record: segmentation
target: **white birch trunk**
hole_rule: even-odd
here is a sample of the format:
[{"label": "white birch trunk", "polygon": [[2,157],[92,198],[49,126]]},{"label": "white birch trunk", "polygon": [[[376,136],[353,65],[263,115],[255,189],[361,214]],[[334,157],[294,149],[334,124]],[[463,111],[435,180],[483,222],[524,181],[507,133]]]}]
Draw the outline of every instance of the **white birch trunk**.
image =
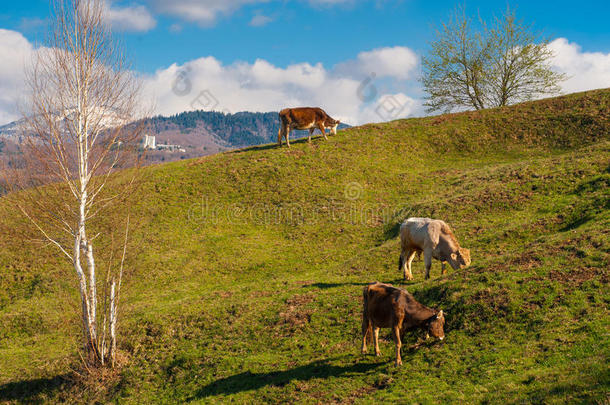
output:
[{"label": "white birch trunk", "polygon": [[84,335],[84,341],[83,343],[85,352],[88,353],[90,349],[91,343],[90,315],[89,304],[89,300],[87,294],[87,281],[80,262],[80,235],[77,235],[75,239],[73,258],[73,264],[78,277],[79,285],[79,291],[81,296],[83,329]]},{"label": "white birch trunk", "polygon": [[[118,166],[120,151],[122,156],[136,152],[127,148],[114,150],[115,145],[135,145],[145,127],[139,126],[123,131],[128,123],[133,122],[140,102],[140,88],[135,77],[127,70],[122,55],[112,40],[105,17],[106,6],[104,0],[56,0],[56,23],[45,52],[38,53],[26,79],[31,95],[31,112],[25,116],[27,146],[32,153],[24,153],[31,170],[22,172],[32,175],[36,182],[43,180],[44,184],[67,185],[65,190],[58,186],[47,189],[43,187],[23,194],[24,202],[19,208],[41,233],[69,259],[77,276],[82,309],[82,321],[85,357],[89,367],[115,361],[118,311],[123,267],[127,245],[128,218],[120,268],[116,268],[111,253],[101,298],[97,296],[97,265],[105,269],[108,250],[104,243],[108,235],[96,234],[99,230],[93,219],[102,215],[104,210],[132,187],[131,182],[116,190],[105,185]],[[25,178],[20,188],[31,188],[31,179]],[[92,242],[101,237],[95,249]]]},{"label": "white birch trunk", "polygon": [[115,281],[113,278],[110,288],[110,338],[109,355],[113,368],[115,364],[116,354],[116,335],[117,309],[118,301],[115,295]]}]

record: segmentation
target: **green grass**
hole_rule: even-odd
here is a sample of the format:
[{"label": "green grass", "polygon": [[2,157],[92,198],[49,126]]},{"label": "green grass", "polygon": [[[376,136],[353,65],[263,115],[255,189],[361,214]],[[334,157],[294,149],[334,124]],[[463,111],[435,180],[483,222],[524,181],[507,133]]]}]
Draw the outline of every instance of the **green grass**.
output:
[{"label": "green grass", "polygon": [[[0,290],[0,402],[123,402],[127,403],[234,402],[372,403],[386,400],[396,403],[466,402],[471,403],[606,403],[610,398],[609,346],[610,190],[610,90],[600,90],[499,109],[369,125],[344,131],[328,140],[296,141],[291,149],[266,146],[143,169],[146,179],[141,188],[122,308],[120,348],[127,364],[110,384],[96,386],[75,382],[70,371],[78,361],[79,327],[76,281],[69,265],[56,257],[55,251],[23,240],[36,234],[5,205],[0,204]],[[404,339],[402,368],[393,367],[393,346],[388,331],[382,332],[382,358],[359,355],[362,285],[377,280],[404,286],[422,303],[447,311],[446,338],[443,342],[423,341],[420,333],[407,333]],[[397,268],[398,255],[397,224],[408,216],[432,216],[450,222],[462,245],[472,250],[473,263],[470,268],[440,276],[440,264],[434,262],[431,280],[423,281],[423,262],[414,261],[414,282],[403,284]]]}]

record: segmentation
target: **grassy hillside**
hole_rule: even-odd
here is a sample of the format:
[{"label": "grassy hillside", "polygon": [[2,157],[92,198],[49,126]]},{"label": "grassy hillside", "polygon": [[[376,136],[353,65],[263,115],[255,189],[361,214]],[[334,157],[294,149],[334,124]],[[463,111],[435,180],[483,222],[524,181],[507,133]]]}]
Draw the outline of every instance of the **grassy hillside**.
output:
[{"label": "grassy hillside", "polygon": [[[124,286],[121,350],[126,364],[120,373],[82,382],[69,371],[78,366],[78,321],[75,276],[50,248],[23,242],[23,234],[35,235],[6,205],[0,207],[0,402],[118,401],[128,403],[194,403],[252,402],[367,403],[388,400],[397,403],[479,402],[488,403],[604,403],[609,400],[610,304],[610,90],[600,90],[499,109],[368,125],[339,132],[328,140],[296,141],[290,150],[269,145],[199,159],[146,168],[132,244],[139,247],[129,261],[130,275]],[[404,339],[402,368],[393,367],[393,346],[387,330],[382,333],[382,358],[359,355],[362,286],[376,280],[402,285],[425,304],[447,312],[446,337],[443,342],[423,341],[421,333],[408,333]],[[414,282],[403,284],[398,269],[397,224],[408,216],[432,216],[448,221],[464,247],[472,249],[473,266],[441,276],[439,262],[434,262],[431,280],[423,281],[423,261],[414,261]]]}]

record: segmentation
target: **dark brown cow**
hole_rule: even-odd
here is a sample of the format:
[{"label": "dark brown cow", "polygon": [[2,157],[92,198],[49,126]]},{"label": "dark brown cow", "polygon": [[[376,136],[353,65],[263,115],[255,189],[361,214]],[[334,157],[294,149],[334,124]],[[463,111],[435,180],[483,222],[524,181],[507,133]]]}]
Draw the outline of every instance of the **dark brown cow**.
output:
[{"label": "dark brown cow", "polygon": [[284,109],[279,113],[280,123],[280,127],[278,135],[278,142],[281,147],[282,143],[282,138],[286,137],[286,144],[290,148],[289,138],[290,132],[295,129],[302,130],[309,129],[309,142],[311,142],[311,136],[316,128],[320,130],[326,139],[326,128],[331,128],[331,133],[335,135],[340,121],[333,119],[324,111],[320,108],[304,107],[299,108],[290,108]]},{"label": "dark brown cow", "polygon": [[405,290],[386,284],[376,282],[370,284],[364,288],[363,295],[364,301],[362,331],[363,335],[362,348],[362,354],[367,353],[367,338],[373,334],[376,355],[381,356],[378,344],[379,328],[391,328],[396,346],[396,366],[402,365],[400,352],[401,346],[401,335],[408,329],[421,328],[427,331],[427,336],[431,335],[441,340],[444,339],[444,326],[445,320],[443,312],[426,307],[418,302]]}]

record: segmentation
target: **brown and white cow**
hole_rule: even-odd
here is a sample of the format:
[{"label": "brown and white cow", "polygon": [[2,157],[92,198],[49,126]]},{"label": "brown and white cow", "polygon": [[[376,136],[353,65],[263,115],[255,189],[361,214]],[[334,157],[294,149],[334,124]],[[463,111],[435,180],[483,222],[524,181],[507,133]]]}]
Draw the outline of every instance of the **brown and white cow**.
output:
[{"label": "brown and white cow", "polygon": [[320,130],[326,139],[326,128],[330,128],[333,135],[336,135],[337,127],[341,122],[332,118],[324,111],[320,108],[304,107],[298,108],[290,108],[284,109],[279,113],[280,123],[280,127],[278,135],[278,142],[281,147],[283,137],[285,137],[287,146],[290,147],[289,138],[290,132],[295,129],[302,130],[309,129],[309,142],[311,142],[311,136],[316,128]]},{"label": "brown and white cow", "polygon": [[441,340],[445,339],[444,328],[445,318],[442,310],[438,311],[427,307],[419,303],[406,290],[397,288],[387,284],[376,282],[370,284],[364,288],[363,295],[364,300],[362,329],[363,337],[361,350],[363,354],[367,352],[367,339],[373,334],[376,357],[381,355],[378,343],[379,328],[391,328],[396,347],[396,367],[402,364],[400,350],[402,345],[400,336],[409,329],[421,328],[427,331],[426,337],[433,336]]},{"label": "brown and white cow", "polygon": [[416,253],[424,252],[424,259],[426,272],[425,277],[427,280],[430,276],[430,271],[433,258],[440,260],[442,264],[441,274],[445,274],[445,263],[448,262],[454,270],[458,269],[462,269],[470,265],[471,261],[470,256],[470,250],[461,248],[451,229],[444,221],[427,218],[409,218],[400,226],[401,252],[399,262],[399,270],[403,270],[404,279],[412,280],[411,263]]}]

